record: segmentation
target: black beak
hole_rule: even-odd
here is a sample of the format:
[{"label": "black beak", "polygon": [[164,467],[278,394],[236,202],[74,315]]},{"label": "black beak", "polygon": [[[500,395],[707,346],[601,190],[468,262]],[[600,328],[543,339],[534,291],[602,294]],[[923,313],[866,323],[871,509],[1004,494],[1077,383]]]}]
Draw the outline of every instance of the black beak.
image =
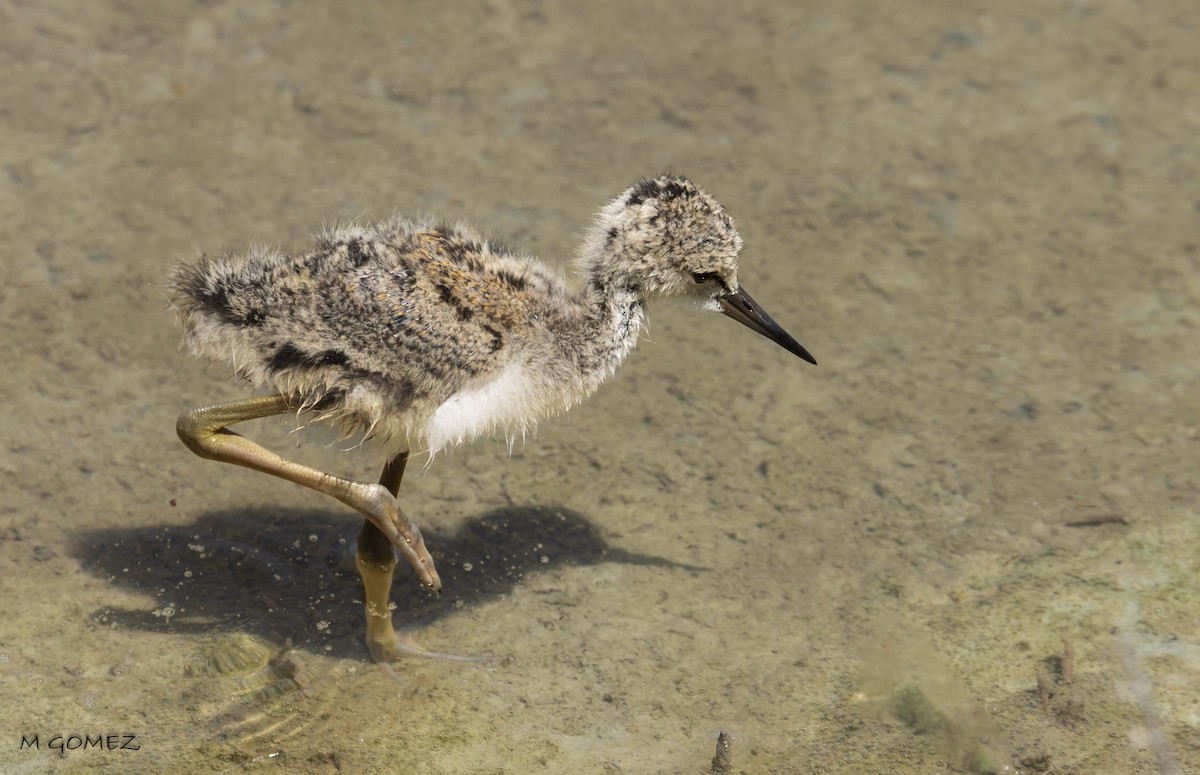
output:
[{"label": "black beak", "polygon": [[743,288],[717,297],[724,314],[773,341],[790,352],[815,365],[816,361],[812,355],[777,323],[770,315],[765,312]]}]

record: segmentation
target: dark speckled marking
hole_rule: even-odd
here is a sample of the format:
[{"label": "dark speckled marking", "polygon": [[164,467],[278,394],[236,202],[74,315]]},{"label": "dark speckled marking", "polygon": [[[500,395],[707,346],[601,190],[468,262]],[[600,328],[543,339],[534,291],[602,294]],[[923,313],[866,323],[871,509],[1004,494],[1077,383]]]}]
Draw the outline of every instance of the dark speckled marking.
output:
[{"label": "dark speckled marking", "polygon": [[669,180],[664,186],[660,187],[659,198],[663,200],[672,200],[686,195],[688,192],[687,188],[678,181],[674,180]]},{"label": "dark speckled marking", "polygon": [[293,345],[289,343],[282,346],[268,359],[267,366],[271,371],[276,372],[304,364],[306,356]]},{"label": "dark speckled marking", "polygon": [[404,376],[399,378],[386,378],[393,405],[399,411],[405,410],[418,398],[423,396],[419,395],[414,382]]},{"label": "dark speckled marking", "polygon": [[630,206],[642,205],[646,200],[655,198],[661,201],[668,201],[689,195],[696,190],[685,181],[673,178],[644,179],[634,186],[626,202]]},{"label": "dark speckled marking", "polygon": [[397,267],[388,272],[388,277],[390,281],[395,287],[393,292],[397,294],[400,298],[407,296],[415,285],[416,281],[414,274],[413,267],[406,265]]},{"label": "dark speckled marking", "polygon": [[473,272],[482,271],[483,265],[479,259],[481,248],[480,244],[476,242],[463,242],[455,240],[451,240],[442,244],[441,251],[450,261]]},{"label": "dark speckled marking", "polygon": [[316,362],[312,365],[327,366],[343,366],[349,364],[349,358],[344,352],[333,349],[326,349],[311,357]]},{"label": "dark speckled marking", "polygon": [[292,344],[288,343],[279,348],[267,361],[267,368],[275,373],[292,368],[310,368],[326,366],[343,366],[348,364],[349,360],[345,353],[332,349],[324,350],[315,354],[306,354]]},{"label": "dark speckled marking", "polygon": [[347,244],[347,256],[352,265],[356,268],[360,268],[371,259],[371,250],[360,240],[354,239]]},{"label": "dark speckled marking", "polygon": [[652,179],[647,179],[639,182],[632,190],[627,200],[627,205],[632,206],[641,205],[646,200],[655,196],[658,188],[656,182]]},{"label": "dark speckled marking", "polygon": [[233,325],[252,326],[257,327],[262,325],[267,317],[261,309],[254,307],[247,310],[241,310],[236,307],[231,299],[230,289],[227,282],[219,280],[212,287],[194,290],[193,295],[204,306],[224,322]]},{"label": "dark speckled marking", "polygon": [[233,314],[229,303],[228,287],[222,282],[216,282],[213,287],[200,290],[196,295],[201,301],[224,319],[229,320]]},{"label": "dark speckled marking", "polygon": [[213,312],[219,316],[225,323],[241,324],[241,316],[235,313],[230,302],[228,285],[222,281],[218,281],[211,287],[197,290],[193,295]]},{"label": "dark speckled marking", "polygon": [[489,325],[484,325],[482,329],[492,337],[489,352],[494,353],[500,350],[503,346],[503,334],[497,329]]},{"label": "dark speckled marking", "polygon": [[467,321],[474,317],[475,311],[454,293],[454,291],[448,284],[439,282],[435,286],[442,302],[453,308],[457,316],[460,321]]},{"label": "dark speckled marking", "polygon": [[527,287],[527,281],[523,278],[515,275],[504,269],[500,269],[496,274],[497,278],[512,288],[518,291],[524,291]]}]

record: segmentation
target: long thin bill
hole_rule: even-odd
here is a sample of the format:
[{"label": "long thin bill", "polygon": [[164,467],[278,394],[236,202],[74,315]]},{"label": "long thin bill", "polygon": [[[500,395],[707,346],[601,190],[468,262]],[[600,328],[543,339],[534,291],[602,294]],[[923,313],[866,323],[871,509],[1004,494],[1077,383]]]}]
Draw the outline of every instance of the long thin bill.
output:
[{"label": "long thin bill", "polygon": [[817,361],[806,349],[780,326],[766,311],[762,309],[743,288],[716,298],[721,305],[723,314],[768,338],[790,352],[815,365]]}]

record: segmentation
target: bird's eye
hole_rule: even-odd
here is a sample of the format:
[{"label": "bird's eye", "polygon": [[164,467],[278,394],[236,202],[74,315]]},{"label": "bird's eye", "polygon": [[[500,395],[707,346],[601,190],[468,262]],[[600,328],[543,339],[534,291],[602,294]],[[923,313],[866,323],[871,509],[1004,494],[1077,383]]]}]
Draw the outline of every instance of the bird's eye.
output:
[{"label": "bird's eye", "polygon": [[706,272],[696,272],[691,275],[696,284],[703,284],[711,281],[717,277],[716,273]]}]

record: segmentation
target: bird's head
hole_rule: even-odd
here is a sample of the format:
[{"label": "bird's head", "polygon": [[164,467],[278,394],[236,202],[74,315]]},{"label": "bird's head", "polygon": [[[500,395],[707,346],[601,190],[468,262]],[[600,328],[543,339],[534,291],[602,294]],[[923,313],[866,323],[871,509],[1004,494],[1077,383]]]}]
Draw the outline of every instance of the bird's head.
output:
[{"label": "bird's head", "polygon": [[686,178],[666,175],[639,181],[600,210],[583,251],[586,270],[591,277],[617,283],[647,298],[658,296],[682,296],[696,299],[707,309],[719,311],[761,333],[805,360],[816,363],[810,354],[765,313],[740,286],[738,279],[738,258],[744,244],[732,220],[718,201]]},{"label": "bird's head", "polygon": [[723,288],[737,288],[737,261],[743,242],[731,218],[717,201],[685,177],[661,176],[639,181],[609,203],[597,217],[592,248],[607,274],[623,281],[648,297],[663,295],[677,296],[712,297]]}]

